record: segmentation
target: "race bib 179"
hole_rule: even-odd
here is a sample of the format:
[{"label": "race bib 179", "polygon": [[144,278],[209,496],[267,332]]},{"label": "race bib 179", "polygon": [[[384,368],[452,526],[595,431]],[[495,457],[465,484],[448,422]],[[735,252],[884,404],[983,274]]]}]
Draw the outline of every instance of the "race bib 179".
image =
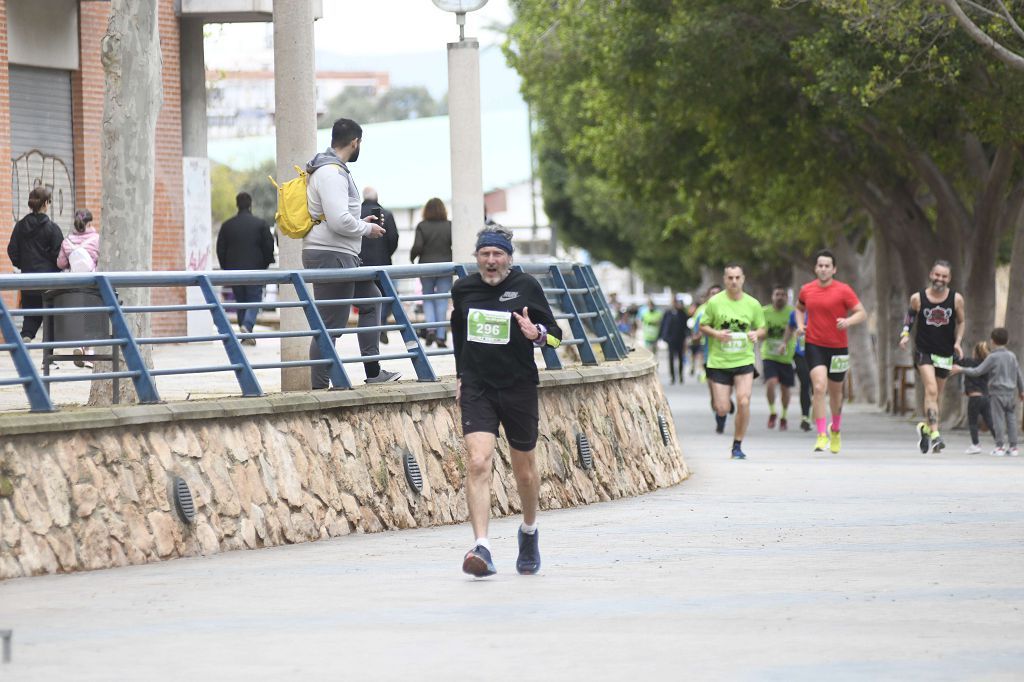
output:
[{"label": "race bib 179", "polygon": [[500,345],[509,343],[510,337],[510,329],[511,313],[506,311],[498,311],[475,309],[471,308],[468,312],[468,321],[467,340],[471,342]]},{"label": "race bib 179", "polygon": [[721,342],[721,348],[726,353],[741,353],[747,350],[750,342],[746,333],[732,332],[729,340]]}]

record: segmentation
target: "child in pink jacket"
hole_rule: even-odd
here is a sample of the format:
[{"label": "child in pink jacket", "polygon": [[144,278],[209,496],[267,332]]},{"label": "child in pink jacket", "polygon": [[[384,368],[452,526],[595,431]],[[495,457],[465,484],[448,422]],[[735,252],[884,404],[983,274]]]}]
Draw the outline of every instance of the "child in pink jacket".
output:
[{"label": "child in pink jacket", "polygon": [[94,272],[97,266],[99,254],[100,237],[97,231],[89,225],[94,218],[89,210],[79,210],[75,212],[74,229],[63,240],[57,262],[58,267],[65,271],[78,272]]},{"label": "child in pink jacket", "polygon": [[[57,260],[57,266],[63,270],[78,273],[96,272],[99,255],[100,237],[97,231],[90,224],[94,218],[89,210],[79,210],[75,212],[74,228],[63,240]],[[87,354],[93,354],[91,350],[83,347],[74,349],[74,356],[83,356]],[[92,364],[76,357],[74,364],[79,367],[92,367]]]}]

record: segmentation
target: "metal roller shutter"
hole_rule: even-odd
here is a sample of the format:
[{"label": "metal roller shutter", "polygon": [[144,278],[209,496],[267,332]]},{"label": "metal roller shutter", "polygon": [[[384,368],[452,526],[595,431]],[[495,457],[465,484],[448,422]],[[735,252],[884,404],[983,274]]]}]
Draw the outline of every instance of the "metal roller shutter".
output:
[{"label": "metal roller shutter", "polygon": [[72,109],[71,72],[11,64],[9,68],[12,165],[13,174],[14,220],[20,219],[26,213],[28,196],[32,188],[41,184],[50,188],[53,194],[51,217],[67,232],[73,222],[74,204],[74,155]]}]

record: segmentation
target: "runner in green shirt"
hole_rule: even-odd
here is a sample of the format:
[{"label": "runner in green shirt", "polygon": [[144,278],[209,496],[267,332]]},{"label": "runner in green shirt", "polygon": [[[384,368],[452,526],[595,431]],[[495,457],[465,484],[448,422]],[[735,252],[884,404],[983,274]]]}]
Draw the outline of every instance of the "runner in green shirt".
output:
[{"label": "runner in green shirt", "polygon": [[[793,317],[794,308],[787,303],[788,295],[786,288],[778,284],[772,290],[772,304],[764,306],[763,310],[766,326],[766,338],[761,347],[767,400],[769,405],[770,413],[767,425],[769,429],[774,428],[778,420],[779,431],[783,431],[788,429],[787,414],[790,398],[790,389],[796,384],[793,363],[797,338],[795,321]],[[781,421],[778,418],[775,402],[776,386],[781,386]]]},{"label": "runner in green shirt", "polygon": [[725,290],[709,300],[700,321],[700,330],[709,340],[707,364],[707,373],[716,413],[717,432],[722,433],[734,388],[736,400],[735,432],[731,455],[735,459],[746,459],[741,446],[749,420],[752,387],[756,372],[754,365],[754,344],[765,336],[765,322],[761,303],[743,291],[745,277],[742,267],[737,264],[729,264],[724,269]]}]

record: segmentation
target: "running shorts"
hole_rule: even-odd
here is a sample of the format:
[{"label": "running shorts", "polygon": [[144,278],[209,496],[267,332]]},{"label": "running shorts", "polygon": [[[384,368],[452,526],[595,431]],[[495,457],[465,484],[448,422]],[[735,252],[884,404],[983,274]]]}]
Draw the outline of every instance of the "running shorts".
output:
[{"label": "running shorts", "polygon": [[787,387],[793,387],[795,384],[795,374],[793,365],[790,363],[784,363],[764,358],[763,363],[764,378],[766,382],[771,379],[777,378],[780,384]]},{"label": "running shorts", "polygon": [[805,346],[805,356],[809,370],[813,370],[816,366],[824,366],[830,370],[828,373],[828,379],[835,382],[842,382],[845,380],[846,370],[839,372],[830,371],[834,356],[849,356],[848,348],[833,348],[807,343]]},{"label": "running shorts", "polygon": [[706,373],[708,380],[718,384],[733,386],[734,384],[734,377],[753,373],[755,379],[758,375],[753,364],[724,369],[718,368],[706,368]]},{"label": "running shorts", "polygon": [[539,409],[538,404],[538,389],[536,385],[528,383],[500,389],[463,379],[461,387],[460,405],[462,417],[463,434],[486,432],[498,436],[499,424],[504,427],[506,438],[515,450],[528,451],[535,449],[538,438]]},{"label": "running shorts", "polygon": [[[914,354],[914,366],[918,367],[921,365],[934,365],[935,364],[931,354],[915,350]],[[934,370],[936,378],[945,379],[950,376],[950,370],[948,369],[935,366]]]}]

